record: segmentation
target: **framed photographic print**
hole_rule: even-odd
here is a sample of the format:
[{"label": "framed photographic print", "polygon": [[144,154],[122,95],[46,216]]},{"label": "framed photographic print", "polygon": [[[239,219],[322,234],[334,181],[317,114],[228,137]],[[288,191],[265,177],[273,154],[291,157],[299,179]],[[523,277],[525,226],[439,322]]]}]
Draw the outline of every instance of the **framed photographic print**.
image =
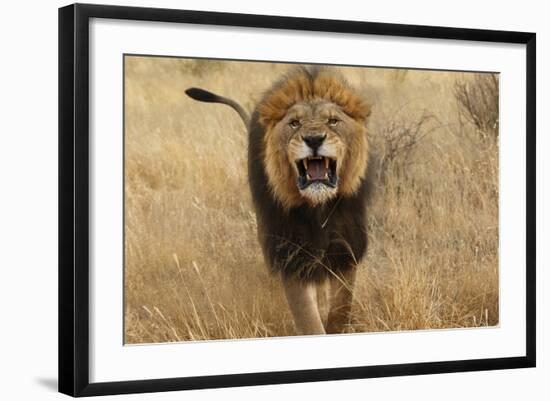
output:
[{"label": "framed photographic print", "polygon": [[59,9],[59,391],[74,396],[83,396],[532,367],[535,361],[535,34],[531,33],[161,9],[76,4]]}]

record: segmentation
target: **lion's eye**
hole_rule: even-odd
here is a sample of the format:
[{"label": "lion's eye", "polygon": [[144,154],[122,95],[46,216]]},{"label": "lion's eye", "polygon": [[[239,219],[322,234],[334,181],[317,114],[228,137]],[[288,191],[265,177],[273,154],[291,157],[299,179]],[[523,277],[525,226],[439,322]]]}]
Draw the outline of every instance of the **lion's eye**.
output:
[{"label": "lion's eye", "polygon": [[339,120],[335,118],[330,118],[327,123],[328,123],[329,126],[334,126],[338,124]]},{"label": "lion's eye", "polygon": [[290,121],[289,124],[290,127],[295,129],[300,127],[301,125],[300,121],[296,119],[294,119]]}]

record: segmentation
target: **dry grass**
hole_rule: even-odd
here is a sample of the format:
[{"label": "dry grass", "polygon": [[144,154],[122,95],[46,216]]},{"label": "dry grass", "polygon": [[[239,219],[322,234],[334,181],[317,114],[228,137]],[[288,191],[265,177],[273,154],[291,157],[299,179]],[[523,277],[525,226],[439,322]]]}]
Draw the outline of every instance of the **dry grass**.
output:
[{"label": "dry grass", "polygon": [[[246,134],[237,114],[225,106],[196,103],[183,94],[185,87],[199,86],[233,97],[248,108],[288,66],[274,64],[195,61],[166,58],[131,58],[126,59],[125,206],[125,342],[136,343],[294,335],[293,324],[278,281],[267,273],[256,237],[256,225],[246,178]],[[498,137],[478,136],[479,127],[468,116],[458,94],[461,88],[471,88],[480,75],[442,72],[342,68],[343,74],[363,91],[374,105],[370,126],[371,142],[377,150],[378,161],[373,164],[378,178],[369,212],[369,252],[359,268],[351,332],[468,327],[498,324]]]}]

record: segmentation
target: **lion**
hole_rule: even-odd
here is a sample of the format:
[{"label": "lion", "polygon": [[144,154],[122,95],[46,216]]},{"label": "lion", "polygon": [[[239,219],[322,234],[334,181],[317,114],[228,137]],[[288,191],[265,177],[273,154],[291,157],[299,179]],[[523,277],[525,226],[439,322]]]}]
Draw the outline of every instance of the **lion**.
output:
[{"label": "lion", "polygon": [[[233,100],[198,88],[188,88],[185,94],[198,101],[226,104],[237,111],[248,130],[248,179],[257,221],[258,237],[266,263],[271,271],[280,276],[286,297],[298,334],[307,335],[344,332],[349,325],[356,269],[367,250],[366,205],[369,189],[367,176],[369,155],[366,123],[372,109],[340,74],[326,68],[298,67],[274,84],[257,104],[250,117],[244,108]],[[328,314],[325,309],[329,296]]]}]

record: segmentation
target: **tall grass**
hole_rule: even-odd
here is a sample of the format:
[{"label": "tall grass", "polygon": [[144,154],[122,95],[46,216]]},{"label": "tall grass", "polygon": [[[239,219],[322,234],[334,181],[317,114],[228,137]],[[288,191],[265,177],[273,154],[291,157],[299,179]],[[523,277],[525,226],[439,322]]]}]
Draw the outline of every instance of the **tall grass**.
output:
[{"label": "tall grass", "polygon": [[[234,98],[250,109],[265,89],[290,67],[280,64],[196,61],[170,58],[127,57],[125,65],[125,161],[125,235],[125,342],[136,343],[294,335],[293,325],[279,281],[268,274],[256,237],[256,224],[246,177],[246,133],[236,113],[225,106],[194,102],[184,95],[184,88],[197,85]],[[350,332],[427,329],[487,326],[498,324],[498,138],[488,141],[460,101],[461,84],[477,90],[476,80],[489,78],[478,74],[341,67],[341,71],[374,105],[369,127],[377,158],[372,164],[377,177],[369,209],[369,251],[359,268]]]}]

